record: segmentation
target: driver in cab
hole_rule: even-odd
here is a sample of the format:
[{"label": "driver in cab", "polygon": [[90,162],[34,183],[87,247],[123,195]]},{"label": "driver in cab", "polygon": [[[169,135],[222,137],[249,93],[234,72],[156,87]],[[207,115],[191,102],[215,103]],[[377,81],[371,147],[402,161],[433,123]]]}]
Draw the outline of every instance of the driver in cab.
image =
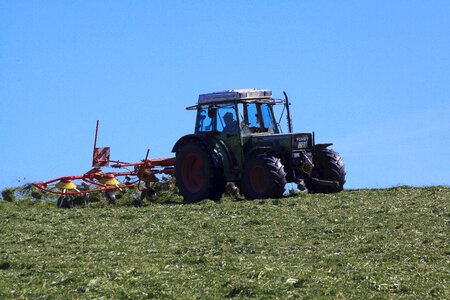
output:
[{"label": "driver in cab", "polygon": [[229,134],[237,134],[239,131],[239,125],[237,121],[235,120],[233,114],[229,112],[228,112],[223,115],[223,119],[225,123],[225,127],[223,129],[222,133]]}]

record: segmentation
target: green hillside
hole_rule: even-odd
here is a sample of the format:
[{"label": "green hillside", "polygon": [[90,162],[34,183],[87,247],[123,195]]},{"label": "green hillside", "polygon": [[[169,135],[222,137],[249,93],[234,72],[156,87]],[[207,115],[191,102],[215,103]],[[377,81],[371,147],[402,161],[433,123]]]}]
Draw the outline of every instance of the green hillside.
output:
[{"label": "green hillside", "polygon": [[426,187],[422,188],[396,187],[382,190],[349,190],[338,194],[324,195],[303,193],[277,200],[233,200],[227,197],[218,202],[206,201],[193,205],[181,205],[178,198],[162,199],[139,208],[129,205],[130,199],[122,198],[116,206],[106,206],[99,202],[92,203],[88,209],[81,206],[66,210],[58,209],[50,201],[0,201],[0,299],[132,298],[200,299],[221,298],[334,298],[375,299],[392,298],[431,298],[450,299],[450,187]]}]

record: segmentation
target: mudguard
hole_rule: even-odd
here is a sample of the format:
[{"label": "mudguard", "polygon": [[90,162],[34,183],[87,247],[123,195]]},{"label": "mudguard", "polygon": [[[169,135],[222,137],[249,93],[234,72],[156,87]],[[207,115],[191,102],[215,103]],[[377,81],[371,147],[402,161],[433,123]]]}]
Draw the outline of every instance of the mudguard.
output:
[{"label": "mudguard", "polygon": [[322,144],[316,144],[313,146],[313,150],[314,152],[319,151],[333,145],[333,143],[326,143]]},{"label": "mudguard", "polygon": [[220,140],[216,139],[213,135],[199,134],[189,134],[182,137],[177,141],[172,150],[173,153],[176,153],[181,146],[185,143],[191,140],[196,140],[202,143],[209,151],[213,163],[216,168],[223,168],[225,174],[229,174],[231,167],[231,158],[228,149],[224,143]]}]

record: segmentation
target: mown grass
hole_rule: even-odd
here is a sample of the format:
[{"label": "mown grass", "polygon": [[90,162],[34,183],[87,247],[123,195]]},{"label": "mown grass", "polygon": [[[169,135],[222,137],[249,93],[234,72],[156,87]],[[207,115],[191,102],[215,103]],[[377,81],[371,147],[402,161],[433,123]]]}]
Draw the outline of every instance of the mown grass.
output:
[{"label": "mown grass", "polygon": [[206,201],[193,205],[181,205],[178,198],[145,205],[139,209],[128,205],[126,201],[110,207],[94,205],[90,208],[56,209],[54,202],[0,202],[0,298],[59,299],[82,298],[160,298],[165,299],[257,298],[302,299],[315,298],[352,299],[429,298],[450,299],[449,281],[450,275],[449,229],[450,225],[450,187],[429,187],[421,188],[397,187],[383,190],[353,190],[331,195],[308,194],[304,193],[278,200],[238,201],[226,198],[219,202]]}]

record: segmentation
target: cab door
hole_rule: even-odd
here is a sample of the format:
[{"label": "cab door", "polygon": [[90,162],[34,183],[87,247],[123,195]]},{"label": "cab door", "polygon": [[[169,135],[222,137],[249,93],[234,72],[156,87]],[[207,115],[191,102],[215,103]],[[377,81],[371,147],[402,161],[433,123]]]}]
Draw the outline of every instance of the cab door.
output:
[{"label": "cab door", "polygon": [[233,162],[232,172],[237,176],[239,172],[243,166],[243,160],[242,145],[240,125],[241,124],[237,109],[235,103],[231,104],[223,104],[217,106],[216,121],[216,130],[218,133],[218,138],[222,140],[225,144],[229,150],[231,158]]}]

